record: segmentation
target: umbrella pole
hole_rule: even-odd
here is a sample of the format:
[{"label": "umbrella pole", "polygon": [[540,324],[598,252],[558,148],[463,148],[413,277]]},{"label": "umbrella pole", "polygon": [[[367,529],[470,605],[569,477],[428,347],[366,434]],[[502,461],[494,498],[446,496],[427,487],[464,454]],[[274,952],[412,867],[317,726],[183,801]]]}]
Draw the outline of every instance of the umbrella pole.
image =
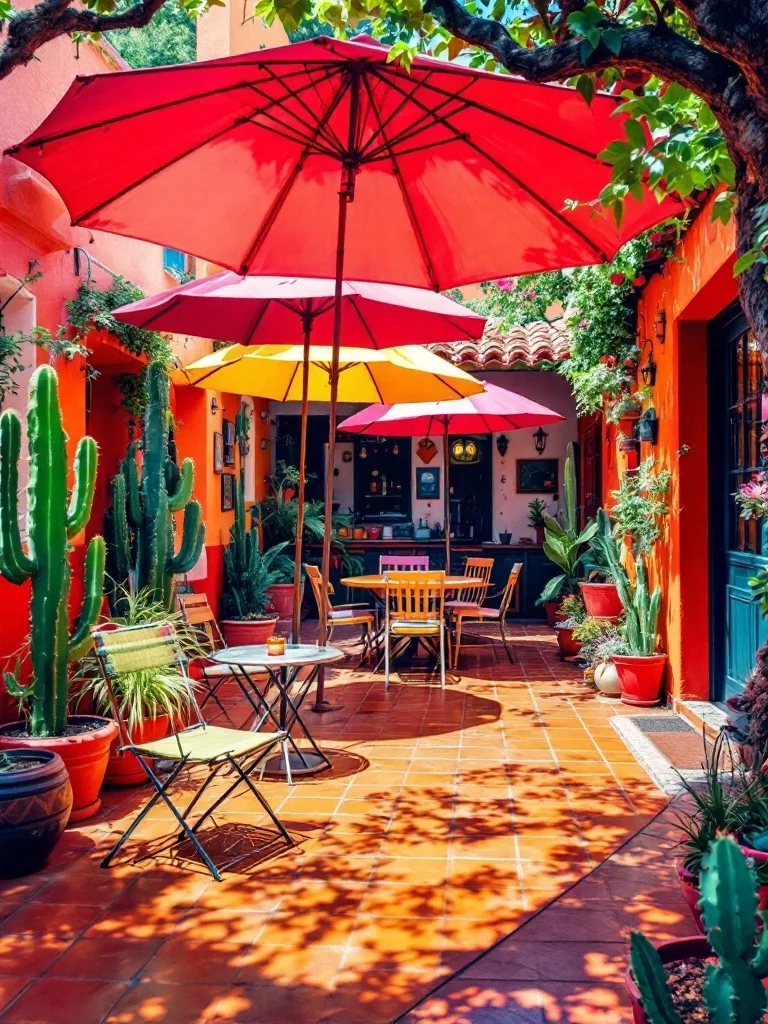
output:
[{"label": "umbrella pole", "polygon": [[443,425],[443,450],[444,472],[445,534],[446,563],[445,568],[446,574],[450,576],[450,567],[451,551],[450,534],[451,530],[450,519],[450,484],[449,477],[450,455],[449,446],[448,425],[446,420]]},{"label": "umbrella pole", "polygon": [[305,493],[307,424],[308,420],[308,394],[310,359],[310,344],[312,324],[311,317],[307,315],[304,321],[302,380],[302,398],[300,430],[298,501],[295,546],[294,587],[294,596],[292,626],[292,643],[297,644],[301,642],[300,628],[301,614],[303,538]]},{"label": "umbrella pole", "polygon": [[[326,647],[328,632],[328,586],[330,578],[333,492],[339,365],[339,352],[341,340],[342,300],[347,208],[353,198],[355,169],[350,166],[345,169],[339,196],[338,221],[335,278],[333,339],[330,375],[329,418],[329,428],[324,497],[324,533],[323,537],[321,599],[319,631],[319,647]],[[325,670],[321,666],[317,680],[316,697],[313,710],[319,712],[330,709],[330,702],[324,699]]]}]

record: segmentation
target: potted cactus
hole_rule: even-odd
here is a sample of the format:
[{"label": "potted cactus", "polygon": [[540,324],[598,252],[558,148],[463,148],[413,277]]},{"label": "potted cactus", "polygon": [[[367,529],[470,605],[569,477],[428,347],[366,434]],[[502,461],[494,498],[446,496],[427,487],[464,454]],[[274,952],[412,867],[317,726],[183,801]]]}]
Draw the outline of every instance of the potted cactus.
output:
[{"label": "potted cactus", "polygon": [[600,554],[616,584],[625,614],[623,632],[630,654],[615,654],[612,659],[619,676],[623,703],[644,707],[659,704],[663,676],[667,655],[656,651],[658,639],[657,627],[661,598],[660,587],[650,591],[643,557],[638,551],[635,558],[635,582],[631,582],[620,560],[621,545],[613,535],[609,519],[604,510],[600,509],[597,515],[597,532],[592,542],[593,548]]},{"label": "potted cactus", "polygon": [[71,820],[80,821],[96,813],[100,804],[98,794],[104,778],[111,741],[118,729],[115,722],[96,716],[67,716],[71,665],[83,657],[92,645],[91,632],[102,607],[105,552],[103,537],[92,537],[86,552],[83,602],[74,629],[70,634],[68,607],[71,577],[71,540],[86,527],[90,516],[96,479],[97,447],[91,437],[81,438],[74,456],[74,487],[69,494],[66,443],[59,402],[57,375],[51,366],[40,366],[30,381],[27,423],[30,468],[26,512],[27,548],[23,546],[18,521],[18,466],[21,448],[21,422],[15,410],[6,410],[0,417],[0,572],[11,584],[31,583],[29,655],[32,679],[25,683],[19,674],[5,673],[6,686],[11,696],[24,701],[29,711],[28,719],[0,727],[0,748],[47,750],[60,754],[70,775],[74,800]]},{"label": "potted cactus", "polygon": [[[180,469],[169,455],[169,410],[168,379],[162,364],[151,363],[147,372],[147,394],[141,444],[141,466],[139,470],[137,444],[131,443],[117,475],[111,480],[112,502],[104,521],[108,548],[108,595],[112,615],[125,617],[127,595],[146,591],[147,598],[171,610],[173,601],[173,576],[190,571],[199,558],[206,535],[199,502],[190,500],[194,484],[194,462],[186,458]],[[174,550],[174,526],[173,513],[183,511],[181,540],[178,551]]]},{"label": "potted cactus", "polygon": [[[768,915],[758,912],[756,875],[734,840],[729,837],[719,837],[713,842],[702,863],[701,906],[705,935],[665,942],[656,948],[639,932],[632,933],[630,945],[630,968],[626,981],[635,1024],[691,1024],[702,1020],[702,1008],[710,1021],[725,1024],[759,1024],[768,1008],[768,992],[764,984],[768,975]],[[691,997],[700,992],[700,1000]]]},{"label": "potted cactus", "polygon": [[270,589],[293,571],[293,561],[283,552],[289,543],[285,541],[276,544],[263,554],[259,551],[259,533],[252,514],[250,527],[246,528],[246,513],[242,487],[235,481],[235,518],[230,530],[230,541],[224,552],[224,592],[221,598],[221,629],[228,646],[263,644],[273,632],[278,619],[277,613],[266,611],[271,605]]}]

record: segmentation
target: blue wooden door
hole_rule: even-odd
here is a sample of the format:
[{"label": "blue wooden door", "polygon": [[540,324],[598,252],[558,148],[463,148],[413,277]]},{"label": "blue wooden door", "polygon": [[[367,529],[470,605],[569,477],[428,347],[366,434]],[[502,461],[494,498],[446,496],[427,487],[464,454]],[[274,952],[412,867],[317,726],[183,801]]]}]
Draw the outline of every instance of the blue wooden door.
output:
[{"label": "blue wooden door", "polygon": [[739,518],[733,495],[739,485],[760,469],[763,461],[761,438],[768,413],[764,391],[765,376],[762,357],[741,313],[737,310],[714,324],[710,340],[713,373],[711,450],[712,484],[713,595],[711,632],[713,651],[713,698],[722,700],[742,690],[754,664],[756,651],[768,636],[768,626],[747,580],[768,563],[763,521]]}]

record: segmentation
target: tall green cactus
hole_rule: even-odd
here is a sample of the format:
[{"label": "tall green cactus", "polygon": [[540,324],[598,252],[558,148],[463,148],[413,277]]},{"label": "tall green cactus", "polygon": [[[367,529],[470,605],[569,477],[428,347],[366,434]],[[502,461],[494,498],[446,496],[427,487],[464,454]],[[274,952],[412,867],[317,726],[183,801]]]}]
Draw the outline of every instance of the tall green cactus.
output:
[{"label": "tall green cactus", "polygon": [[[734,840],[728,836],[715,839],[703,861],[701,880],[701,909],[707,938],[718,959],[717,965],[708,965],[704,989],[704,1000],[712,1024],[758,1024],[768,1008],[768,995],[762,981],[768,976],[768,913],[757,913],[757,880],[754,872]],[[631,936],[631,970],[641,995],[642,1005],[650,1024],[681,1024],[681,1019],[675,1011],[666,981],[666,972],[657,951],[640,932]]]},{"label": "tall green cactus", "polygon": [[631,582],[621,560],[621,542],[614,536],[609,517],[601,508],[597,514],[597,531],[590,545],[598,560],[614,580],[626,614],[625,631],[627,641],[634,655],[649,656],[655,653],[657,634],[657,626],[662,592],[658,586],[650,593],[643,556],[638,553],[635,559],[635,584]]},{"label": "tall green cactus", "polygon": [[92,537],[86,552],[84,597],[74,632],[69,636],[68,604],[71,576],[69,561],[70,540],[84,528],[90,516],[94,492],[98,456],[95,440],[86,436],[78,442],[74,460],[74,487],[68,495],[66,437],[62,423],[56,372],[49,365],[37,368],[30,382],[27,423],[30,470],[27,491],[27,551],[23,547],[18,519],[18,468],[21,446],[21,422],[15,410],[6,410],[0,417],[0,574],[10,582],[19,585],[31,580],[30,627],[31,682],[26,687],[8,675],[5,679],[11,696],[28,699],[31,712],[30,727],[33,737],[64,735],[67,719],[68,663],[80,659],[91,646],[90,631],[98,616],[103,596],[105,549],[103,537]]},{"label": "tall green cactus", "polygon": [[573,444],[569,442],[564,470],[564,505],[555,518],[547,512],[543,513],[545,536],[543,550],[548,559],[563,571],[548,581],[536,603],[540,604],[559,599],[570,594],[578,593],[578,584],[581,574],[583,558],[586,547],[594,535],[596,528],[595,520],[590,520],[579,533],[576,494],[575,456]]},{"label": "tall green cactus", "polygon": [[[171,606],[173,576],[189,571],[198,561],[204,541],[205,533],[200,502],[190,500],[194,482],[194,461],[186,458],[180,470],[168,454],[169,420],[168,379],[161,364],[152,363],[147,372],[147,398],[143,424],[141,473],[137,463],[137,444],[130,444],[118,474],[112,480],[112,503],[105,525],[109,549],[109,566],[113,584],[125,585],[127,579],[134,591],[149,589],[153,601]],[[174,551],[172,514],[184,510],[181,542],[178,552]],[[119,590],[109,592],[113,613],[120,614]]]}]

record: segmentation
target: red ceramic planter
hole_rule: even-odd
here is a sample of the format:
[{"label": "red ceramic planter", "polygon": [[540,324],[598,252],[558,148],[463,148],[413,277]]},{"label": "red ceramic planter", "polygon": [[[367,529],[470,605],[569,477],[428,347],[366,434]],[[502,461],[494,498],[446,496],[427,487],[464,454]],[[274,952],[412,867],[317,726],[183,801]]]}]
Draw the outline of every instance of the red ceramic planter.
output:
[{"label": "red ceramic planter", "polygon": [[545,611],[547,623],[551,626],[554,626],[557,620],[557,616],[561,606],[561,601],[547,601],[543,606]]},{"label": "red ceramic planter", "polygon": [[[116,788],[140,785],[148,781],[147,775],[139,760],[134,754],[127,752],[119,753],[121,739],[119,735],[112,741],[105,779],[105,785]],[[170,730],[170,720],[168,715],[158,715],[155,719],[149,718],[140,726],[132,731],[132,740],[137,745],[158,740],[167,736]]]},{"label": "red ceramic planter", "polygon": [[[292,620],[294,606],[293,595],[294,592],[293,583],[287,584],[276,584],[269,588],[268,592],[270,599],[272,608],[277,614],[279,619]],[[303,596],[303,584],[300,593],[300,603]]]},{"label": "red ceramic planter", "polygon": [[0,729],[0,749],[38,749],[51,751],[61,757],[69,774],[73,795],[73,802],[70,823],[86,820],[97,812],[101,803],[98,795],[105,777],[111,744],[118,732],[117,724],[112,720],[95,716],[69,716],[69,722],[73,725],[89,721],[98,723],[98,727],[84,732],[69,736],[40,738],[25,736],[3,735],[8,731],[26,727],[26,722],[17,722]]},{"label": "red ceramic planter", "polygon": [[619,675],[623,703],[634,706],[646,707],[655,706],[661,702],[661,690],[664,670],[667,658],[666,653],[644,657],[617,655],[612,659]]},{"label": "red ceramic planter", "polygon": [[583,643],[573,640],[572,636],[573,632],[573,628],[565,628],[561,626],[556,626],[555,630],[560,653],[562,658],[573,657],[577,655],[581,649]]},{"label": "red ceramic planter", "polygon": [[[712,955],[712,950],[706,938],[698,935],[661,943],[656,947],[662,961],[665,965],[672,962],[689,958],[697,958],[704,959]],[[650,1024],[640,1002],[640,993],[629,969],[625,976],[626,989],[631,1003],[634,1024]]]},{"label": "red ceramic planter", "polygon": [[678,875],[680,879],[683,896],[688,906],[699,934],[703,935],[704,933],[701,910],[698,904],[700,897],[700,892],[698,886],[698,877],[684,867],[682,863],[678,863],[677,867]]},{"label": "red ceramic planter", "polygon": [[227,647],[245,646],[265,644],[268,637],[273,634],[278,618],[276,614],[266,618],[250,620],[222,620],[220,625]]},{"label": "red ceramic planter", "polygon": [[617,620],[623,612],[623,606],[619,597],[616,585],[612,583],[581,583],[580,588],[588,616],[597,618]]}]

